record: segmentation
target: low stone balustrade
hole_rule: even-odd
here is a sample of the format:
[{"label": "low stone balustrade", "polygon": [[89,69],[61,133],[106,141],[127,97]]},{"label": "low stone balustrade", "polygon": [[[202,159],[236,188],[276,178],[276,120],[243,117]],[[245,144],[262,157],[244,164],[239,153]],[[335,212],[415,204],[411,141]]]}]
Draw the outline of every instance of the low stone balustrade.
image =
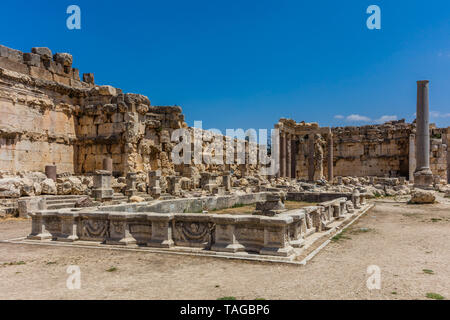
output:
[{"label": "low stone balustrade", "polygon": [[[238,214],[184,213],[187,212],[197,212],[206,206],[212,210],[216,208],[228,208],[240,203],[255,203],[271,197],[272,193],[256,193],[239,196],[229,196],[163,200],[153,203],[147,203],[107,206],[95,209],[77,208],[79,209],[45,210],[32,212],[32,231],[28,238],[34,240],[52,240],[69,242],[78,241],[89,241],[109,245],[139,246],[148,247],[198,250],[221,253],[250,253],[287,259],[291,259],[300,253],[296,249],[304,246],[306,238],[316,232],[326,231],[333,222],[351,216],[353,202],[344,197],[297,209],[285,211],[273,216]],[[355,193],[351,198],[355,199]]]}]

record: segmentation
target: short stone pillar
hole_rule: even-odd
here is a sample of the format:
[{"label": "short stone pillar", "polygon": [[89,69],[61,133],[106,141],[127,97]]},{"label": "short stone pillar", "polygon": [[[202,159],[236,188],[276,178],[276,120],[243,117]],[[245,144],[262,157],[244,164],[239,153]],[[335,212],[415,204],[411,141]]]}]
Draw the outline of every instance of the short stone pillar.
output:
[{"label": "short stone pillar", "polygon": [[48,179],[51,179],[55,181],[56,183],[57,175],[57,169],[56,165],[49,165],[45,166],[45,173]]},{"label": "short stone pillar", "polygon": [[108,157],[103,159],[103,170],[109,171],[112,172],[113,170],[113,162],[112,158]]},{"label": "short stone pillar", "polygon": [[18,200],[18,205],[19,217],[22,218],[28,218],[31,214],[33,212],[41,210],[46,210],[47,208],[46,199],[43,197],[29,197]]},{"label": "short stone pillar", "polygon": [[112,173],[109,171],[101,170],[97,170],[94,175],[93,184],[94,184],[94,188],[92,192],[93,197],[98,201],[105,201],[112,200],[114,193],[113,188],[112,190],[111,185]]},{"label": "short stone pillar", "polygon": [[334,203],[332,204],[333,210],[333,216],[334,218],[338,218],[342,216],[341,207],[340,203]]},{"label": "short stone pillar", "polygon": [[338,176],[337,179],[337,183],[338,185],[342,185],[343,184],[343,180],[342,176]]},{"label": "short stone pillar", "polygon": [[137,192],[136,186],[137,178],[137,174],[134,172],[128,172],[126,178],[126,182],[127,186],[126,188],[125,195],[129,197],[134,196]]},{"label": "short stone pillar", "polygon": [[148,194],[150,194],[155,199],[160,197],[161,193],[160,182],[161,176],[161,172],[160,170],[156,170],[154,171],[150,171],[148,175],[149,179]]},{"label": "short stone pillar", "polygon": [[352,202],[355,209],[359,209],[360,207],[360,194],[359,190],[355,189],[354,188],[352,195]]},{"label": "short stone pillar", "polygon": [[284,203],[284,195],[279,193],[272,193],[268,194],[265,201],[260,201],[256,203],[256,210],[253,214],[257,215],[274,216],[282,212],[286,211]]},{"label": "short stone pillar", "polygon": [[168,184],[168,192],[169,194],[177,196],[180,195],[181,189],[180,185],[180,181],[181,177],[179,176],[169,176],[168,178],[167,176]]},{"label": "short stone pillar", "polygon": [[225,189],[226,191],[230,191],[231,189],[231,176],[229,172],[224,172],[222,176],[222,185]]},{"label": "short stone pillar", "polygon": [[422,81],[417,81],[417,112],[416,127],[417,125],[416,134],[416,169],[414,175],[414,186],[427,189],[432,187],[433,177],[430,167],[430,146],[429,123],[429,80],[424,80]]},{"label": "short stone pillar", "polygon": [[214,187],[217,185],[216,182],[217,174],[213,174],[208,172],[202,172],[201,175],[201,187],[202,189],[207,191],[212,192]]}]

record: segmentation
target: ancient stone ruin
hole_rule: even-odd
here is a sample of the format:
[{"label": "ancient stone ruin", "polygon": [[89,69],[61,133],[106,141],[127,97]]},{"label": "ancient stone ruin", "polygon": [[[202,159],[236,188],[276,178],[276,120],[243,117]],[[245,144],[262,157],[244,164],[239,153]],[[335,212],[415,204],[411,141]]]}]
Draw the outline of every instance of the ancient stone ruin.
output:
[{"label": "ancient stone ruin", "polygon": [[[323,235],[332,234],[374,206],[368,199],[386,196],[409,196],[413,190],[412,202],[434,202],[434,198],[418,189],[431,189],[448,193],[450,128],[437,128],[428,121],[428,81],[418,81],[417,121],[408,124],[403,120],[359,127],[321,127],[316,123],[297,122],[290,119],[280,119],[274,126],[280,133],[269,151],[280,168],[272,175],[261,169],[270,165],[252,161],[268,148],[264,145],[256,145],[253,141],[215,134],[210,131],[187,127],[180,106],[153,106],[146,96],[123,91],[108,85],[96,85],[92,73],[80,75],[69,53],[52,53],[50,49],[38,47],[26,53],[0,46],[0,215],[18,215],[32,218],[32,229],[27,241],[58,241],[94,244],[100,246],[129,246],[252,259],[292,261],[303,254]],[[191,147],[201,149],[200,158],[207,161],[177,164],[173,155],[190,156]],[[215,162],[214,158],[222,155],[233,161],[223,163]],[[177,149],[181,142],[190,149]],[[180,129],[185,129],[183,136],[176,136]],[[230,143],[237,148],[226,148]]]}]

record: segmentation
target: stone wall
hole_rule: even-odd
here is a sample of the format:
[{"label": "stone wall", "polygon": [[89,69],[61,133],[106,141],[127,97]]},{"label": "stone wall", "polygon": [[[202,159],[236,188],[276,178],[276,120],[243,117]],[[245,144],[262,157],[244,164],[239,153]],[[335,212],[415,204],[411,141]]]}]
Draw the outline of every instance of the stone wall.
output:
[{"label": "stone wall", "polygon": [[59,165],[61,171],[74,172],[74,153],[73,144],[76,138],[75,132],[76,122],[75,114],[79,108],[80,101],[83,95],[81,90],[75,88],[88,88],[92,85],[79,81],[78,70],[71,68],[71,56],[64,54],[55,54],[53,57],[49,49],[33,48],[34,53],[26,53],[0,46],[0,170],[15,173],[21,171],[43,171],[45,165],[55,163]]},{"label": "stone wall", "polygon": [[[84,74],[81,82],[78,69],[72,68],[72,55],[65,53],[54,54],[47,48],[32,48],[31,53],[24,53],[0,45],[0,171],[6,171],[13,175],[26,171],[38,171],[43,172],[46,165],[57,164],[58,173],[87,174],[103,168],[103,160],[109,156],[113,161],[113,171],[116,176],[124,176],[129,172],[145,172],[160,169],[163,176],[182,175],[190,177],[204,171],[217,172],[232,170],[238,172],[255,173],[258,166],[245,166],[248,170],[236,165],[199,164],[188,167],[174,165],[170,154],[176,143],[170,140],[175,129],[187,128],[181,108],[177,106],[151,106],[150,101],[147,97],[139,94],[125,93],[120,89],[105,85],[101,86],[95,85],[93,74]],[[207,147],[213,140],[204,139],[203,146]],[[193,140],[193,128],[188,128]]]},{"label": "stone wall", "polygon": [[[290,119],[281,119],[275,126],[281,130],[280,138],[281,152],[280,157],[281,167],[291,161],[285,159],[290,152],[283,152],[283,137],[287,136],[293,142],[290,153],[294,154],[290,156],[294,161],[293,166],[296,178],[315,180],[323,178],[329,179],[330,172],[337,176],[350,176],[409,177],[410,170],[414,171],[415,167],[414,160],[416,151],[412,150],[410,159],[410,137],[415,135],[416,123],[407,123],[403,120],[387,122],[383,124],[357,127],[339,127],[333,128],[321,127],[316,123],[296,122]],[[449,145],[450,134],[448,128],[436,128],[435,125],[430,125],[430,167],[434,175],[448,181],[450,169]],[[328,167],[331,157],[333,162],[332,170]],[[332,142],[332,153],[330,159],[330,142]],[[288,149],[285,142],[284,146]]]}]

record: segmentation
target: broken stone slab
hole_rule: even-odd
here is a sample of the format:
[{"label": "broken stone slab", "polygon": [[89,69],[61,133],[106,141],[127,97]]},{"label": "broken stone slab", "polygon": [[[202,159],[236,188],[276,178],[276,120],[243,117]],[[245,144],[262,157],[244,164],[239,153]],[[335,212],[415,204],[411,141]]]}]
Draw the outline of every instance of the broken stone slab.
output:
[{"label": "broken stone slab", "polygon": [[46,60],[51,60],[53,56],[52,53],[52,52],[49,48],[45,47],[35,47],[31,49],[32,53],[36,54],[42,57],[41,58],[41,59]]},{"label": "broken stone slab", "polygon": [[29,218],[29,217],[33,211],[34,212],[40,210],[46,210],[47,208],[46,199],[42,197],[29,197],[31,198],[22,199],[18,200],[18,205],[19,217],[24,218]]},{"label": "broken stone slab", "polygon": [[56,62],[61,64],[65,67],[71,67],[73,62],[73,58],[71,54],[67,53],[56,53],[55,55],[54,53],[53,60]]},{"label": "broken stone slab", "polygon": [[94,81],[94,74],[92,73],[83,73],[83,82],[91,84],[92,84],[96,83]]},{"label": "broken stone slab", "polygon": [[412,193],[410,203],[415,204],[432,204],[436,202],[436,197],[433,191],[422,190],[420,189],[415,189]]}]

